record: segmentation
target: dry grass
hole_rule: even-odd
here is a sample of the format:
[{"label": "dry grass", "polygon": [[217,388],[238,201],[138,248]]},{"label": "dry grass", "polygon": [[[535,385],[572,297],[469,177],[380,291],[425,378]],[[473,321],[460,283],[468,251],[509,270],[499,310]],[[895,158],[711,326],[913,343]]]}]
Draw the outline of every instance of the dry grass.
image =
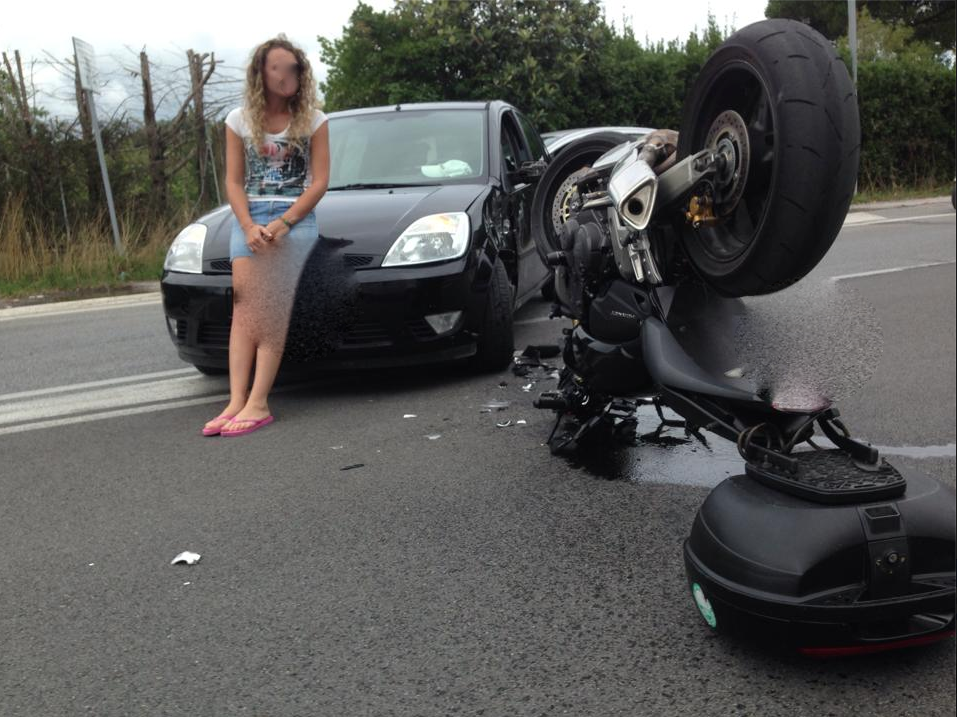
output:
[{"label": "dry grass", "polygon": [[90,221],[72,226],[69,239],[61,224],[52,230],[28,215],[24,196],[6,197],[0,208],[0,297],[14,297],[47,291],[66,291],[120,286],[131,281],[154,280],[159,278],[166,252],[174,236],[188,221],[185,217],[156,221],[148,221],[128,213],[117,218],[124,250],[122,257],[116,252],[108,220]]}]

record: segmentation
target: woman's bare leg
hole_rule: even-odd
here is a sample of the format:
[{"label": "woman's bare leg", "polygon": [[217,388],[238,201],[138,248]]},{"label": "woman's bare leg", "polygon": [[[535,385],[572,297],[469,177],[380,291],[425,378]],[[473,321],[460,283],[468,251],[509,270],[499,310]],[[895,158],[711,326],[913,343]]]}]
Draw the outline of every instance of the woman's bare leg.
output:
[{"label": "woman's bare leg", "polygon": [[[250,308],[247,293],[250,287],[251,260],[246,257],[238,257],[233,263],[233,317],[230,330],[229,357],[230,402],[219,414],[234,416],[243,409],[247,401],[250,377],[256,353],[256,345],[255,340],[249,329],[248,312]],[[213,420],[207,423],[207,427],[215,427],[225,422]]]},{"label": "woman's bare leg", "polygon": [[249,425],[238,425],[241,421],[256,420],[269,416],[268,396],[272,388],[281,363],[295,295],[295,290],[303,260],[301,248],[281,244],[276,246],[271,246],[255,258],[254,273],[249,275],[248,288],[251,298],[242,317],[253,320],[246,322],[246,332],[251,338],[254,349],[247,365],[255,358],[255,368],[252,388],[242,408],[228,426],[229,430],[241,429]]}]

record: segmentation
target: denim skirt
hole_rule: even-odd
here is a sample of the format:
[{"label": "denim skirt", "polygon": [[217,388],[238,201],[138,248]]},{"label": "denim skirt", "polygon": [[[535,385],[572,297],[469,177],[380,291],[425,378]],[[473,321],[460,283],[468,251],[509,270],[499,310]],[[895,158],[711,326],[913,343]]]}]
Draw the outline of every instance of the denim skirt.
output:
[{"label": "denim skirt", "polygon": [[[272,221],[281,217],[292,204],[291,200],[261,200],[248,202],[252,220],[255,224],[266,226]],[[294,225],[280,241],[313,242],[318,238],[318,228],[314,211],[309,213]],[[253,253],[246,244],[246,236],[234,214],[232,221],[232,226],[230,238],[230,261],[240,257],[252,257]]]}]

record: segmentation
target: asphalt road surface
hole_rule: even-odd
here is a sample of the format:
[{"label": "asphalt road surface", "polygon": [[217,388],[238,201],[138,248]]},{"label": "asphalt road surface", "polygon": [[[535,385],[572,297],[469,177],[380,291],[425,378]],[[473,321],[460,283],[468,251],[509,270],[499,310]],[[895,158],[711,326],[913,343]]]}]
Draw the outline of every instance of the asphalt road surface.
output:
[{"label": "asphalt road surface", "polygon": [[[921,649],[828,663],[763,651],[709,633],[687,592],[680,547],[708,490],[742,466],[729,445],[638,446],[577,463],[552,456],[543,444],[551,427],[551,415],[532,409],[532,398],[555,383],[545,378],[529,389],[509,371],[478,377],[456,368],[359,374],[280,386],[271,402],[277,423],[243,439],[203,439],[198,430],[224,403],[226,380],[203,377],[178,360],[166,333],[157,296],[0,311],[0,715],[719,715],[954,715],[955,641]],[[955,485],[955,220],[949,202],[853,214],[828,257],[807,281],[853,289],[880,323],[883,351],[860,364],[871,379],[838,405],[854,433],[880,446],[890,460]],[[547,304],[535,301],[519,314],[515,346],[557,342],[563,322],[546,320]],[[169,565],[185,549],[203,555],[195,566]],[[511,402],[504,411],[482,412],[492,400]]]}]

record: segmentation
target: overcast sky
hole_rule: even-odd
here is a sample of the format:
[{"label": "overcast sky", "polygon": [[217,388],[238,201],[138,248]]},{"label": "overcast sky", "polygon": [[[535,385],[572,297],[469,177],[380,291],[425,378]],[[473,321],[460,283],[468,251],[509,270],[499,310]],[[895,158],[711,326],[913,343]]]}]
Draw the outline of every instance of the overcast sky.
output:
[{"label": "overcast sky", "polygon": [[[0,48],[9,54],[18,49],[38,91],[38,104],[57,114],[76,115],[71,83],[48,60],[48,55],[58,58],[73,56],[72,37],[76,36],[95,47],[99,72],[110,81],[96,101],[106,112],[121,106],[137,117],[142,112],[138,80],[122,68],[138,69],[138,52],[145,48],[152,62],[171,69],[185,67],[185,51],[214,52],[226,75],[239,76],[254,45],[282,31],[307,52],[319,80],[326,75],[326,67],[320,62],[317,36],[338,37],[357,3],[353,0],[313,3],[314,13],[303,3],[275,6],[269,11],[256,11],[220,1],[147,3],[113,0],[85,4],[76,0],[48,0],[41,2],[6,2],[0,27]],[[709,9],[720,25],[740,27],[763,18],[766,0],[666,0],[662,2],[642,2],[638,0],[605,0],[606,19],[618,28],[630,22],[638,39],[682,39],[705,25]],[[393,0],[365,0],[378,11],[393,7]],[[175,111],[176,92],[159,107],[162,114]],[[219,86],[219,92],[238,92],[239,84]]]}]

